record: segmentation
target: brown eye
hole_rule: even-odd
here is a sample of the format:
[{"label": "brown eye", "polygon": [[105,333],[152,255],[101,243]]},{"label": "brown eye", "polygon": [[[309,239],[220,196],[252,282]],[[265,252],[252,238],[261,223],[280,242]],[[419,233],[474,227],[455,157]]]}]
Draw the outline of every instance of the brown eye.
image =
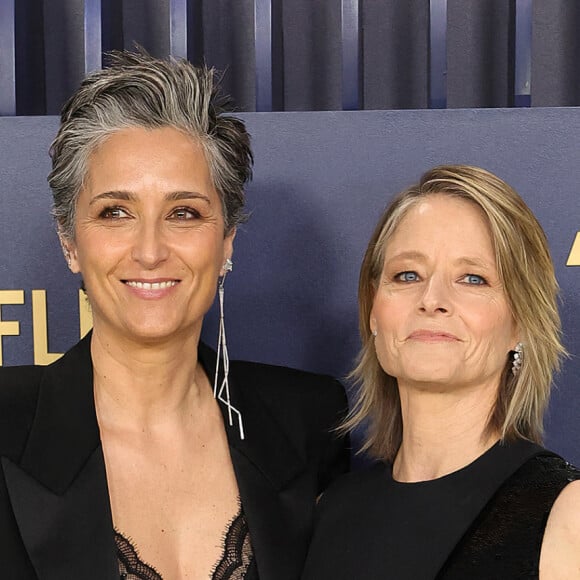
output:
[{"label": "brown eye", "polygon": [[199,212],[193,208],[185,207],[177,208],[169,215],[170,219],[179,220],[187,220],[198,219],[201,217]]},{"label": "brown eye", "polygon": [[99,217],[105,219],[120,219],[124,218],[129,217],[128,213],[124,209],[120,207],[107,207],[100,212]]}]

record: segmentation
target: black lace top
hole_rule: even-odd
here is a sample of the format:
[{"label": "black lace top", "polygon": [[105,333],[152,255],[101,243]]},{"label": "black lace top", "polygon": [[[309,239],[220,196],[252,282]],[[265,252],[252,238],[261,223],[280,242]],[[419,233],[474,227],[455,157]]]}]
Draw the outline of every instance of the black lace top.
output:
[{"label": "black lace top", "polygon": [[378,580],[505,580],[538,578],[540,549],[549,512],[560,491],[571,481],[580,478],[580,472],[555,455],[529,442],[519,441],[508,445],[497,444],[471,464],[460,470],[435,480],[413,483],[401,483],[393,479],[390,464],[379,463],[366,471],[347,475],[327,491],[319,504],[315,531],[302,580],[351,580],[360,578]]},{"label": "black lace top", "polygon": [[[254,561],[248,525],[242,509],[240,508],[239,512],[229,525],[224,538],[223,554],[220,560],[215,566],[211,576],[211,580],[258,580],[257,570]],[[152,566],[141,560],[135,547],[123,534],[115,529],[114,533],[120,577],[121,580],[163,580],[161,574]]]},{"label": "black lace top", "polygon": [[538,579],[540,555],[544,532],[550,511],[559,494],[569,482],[580,480],[580,471],[557,456],[543,455],[529,460],[506,482],[481,513],[456,547],[435,580],[504,580],[513,578]]}]

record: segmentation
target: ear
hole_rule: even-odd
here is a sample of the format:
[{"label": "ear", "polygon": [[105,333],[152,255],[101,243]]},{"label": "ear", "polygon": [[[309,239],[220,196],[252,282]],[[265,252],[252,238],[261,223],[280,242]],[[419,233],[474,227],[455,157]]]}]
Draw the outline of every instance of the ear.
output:
[{"label": "ear", "polygon": [[[223,255],[222,264],[225,264],[226,260],[229,259],[231,260],[233,255],[233,242],[237,231],[235,227],[225,236],[224,241],[224,251]],[[220,276],[223,276],[225,273],[223,266],[220,271]]]},{"label": "ear", "polygon": [[377,328],[377,321],[372,312],[371,310],[370,320],[369,318],[369,323],[371,334],[375,335],[378,329]]},{"label": "ear", "polygon": [[64,256],[68,266],[72,273],[80,273],[80,268],[78,258],[77,248],[75,242],[67,236],[66,236],[59,230],[58,235],[59,239]]}]

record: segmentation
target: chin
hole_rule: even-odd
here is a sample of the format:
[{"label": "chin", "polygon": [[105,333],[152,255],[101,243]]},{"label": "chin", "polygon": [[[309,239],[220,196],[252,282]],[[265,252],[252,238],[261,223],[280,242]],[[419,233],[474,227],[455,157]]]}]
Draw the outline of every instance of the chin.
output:
[{"label": "chin", "polygon": [[425,353],[413,352],[412,355],[406,355],[395,357],[380,357],[381,366],[386,373],[400,380],[416,381],[427,382],[431,381],[442,382],[450,380],[459,372],[457,356],[455,354],[451,356],[433,356],[433,353]]},{"label": "chin", "polygon": [[456,369],[451,369],[448,367],[441,367],[440,363],[437,365],[421,365],[420,368],[415,367],[408,372],[400,373],[398,380],[410,383],[422,384],[435,386],[436,385],[446,386],[456,381],[457,375],[454,371]]},{"label": "chin", "polygon": [[446,383],[451,382],[453,376],[447,371],[435,371],[437,370],[429,371],[427,370],[423,372],[421,371],[417,372],[416,369],[413,373],[408,373],[403,374],[400,378],[402,380],[417,382]]},{"label": "chin", "polygon": [[134,342],[142,342],[145,344],[153,344],[177,338],[183,339],[184,329],[176,325],[158,324],[143,324],[138,326],[130,325],[126,326],[125,330],[125,334],[129,336]]}]

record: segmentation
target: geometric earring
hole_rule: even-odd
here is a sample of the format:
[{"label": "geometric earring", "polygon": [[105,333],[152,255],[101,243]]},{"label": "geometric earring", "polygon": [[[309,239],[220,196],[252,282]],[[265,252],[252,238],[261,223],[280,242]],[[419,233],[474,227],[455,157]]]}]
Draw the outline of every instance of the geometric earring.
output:
[{"label": "geometric earring", "polygon": [[[219,309],[220,311],[216,366],[214,380],[214,397],[225,405],[228,411],[229,426],[233,426],[233,414],[237,415],[240,437],[243,441],[244,433],[242,417],[240,411],[233,406],[230,401],[229,376],[229,356],[227,347],[224,317],[224,285],[226,276],[228,272],[232,271],[233,265],[232,261],[228,258],[225,262],[223,267],[224,273],[221,277],[218,284]],[[220,361],[223,367],[223,376],[221,382],[218,386],[219,379]]]}]

